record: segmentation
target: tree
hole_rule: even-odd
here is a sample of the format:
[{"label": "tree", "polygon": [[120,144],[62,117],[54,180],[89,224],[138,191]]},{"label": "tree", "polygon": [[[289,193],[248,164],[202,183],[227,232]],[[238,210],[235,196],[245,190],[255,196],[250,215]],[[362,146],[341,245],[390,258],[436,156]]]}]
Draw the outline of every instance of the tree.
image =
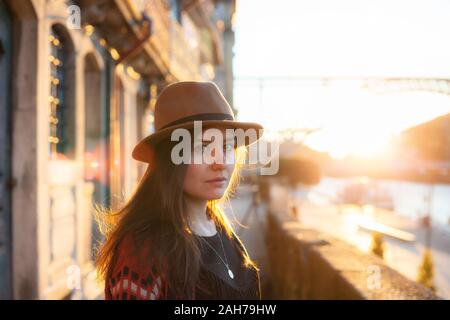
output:
[{"label": "tree", "polygon": [[375,232],[372,234],[372,238],[371,251],[372,253],[380,257],[381,258],[383,258],[384,252],[384,245],[383,238],[381,234],[377,232]]},{"label": "tree", "polygon": [[295,188],[299,184],[312,185],[316,184],[320,182],[320,170],[316,163],[312,161],[306,159],[290,158],[280,158],[278,176],[286,178],[290,187]]},{"label": "tree", "polygon": [[421,284],[435,292],[436,290],[434,283],[434,265],[431,252],[429,249],[425,249],[423,256],[422,264],[419,266],[417,281]]}]

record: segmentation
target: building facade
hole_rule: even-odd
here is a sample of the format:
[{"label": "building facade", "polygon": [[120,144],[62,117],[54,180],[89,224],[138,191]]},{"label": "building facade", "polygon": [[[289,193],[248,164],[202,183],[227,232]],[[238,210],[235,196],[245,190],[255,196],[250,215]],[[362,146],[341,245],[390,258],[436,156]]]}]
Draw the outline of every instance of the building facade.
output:
[{"label": "building facade", "polygon": [[94,245],[101,239],[94,222],[93,208],[96,204],[116,209],[129,196],[145,169],[145,165],[131,159],[132,148],[143,137],[153,132],[153,108],[160,90],[171,82],[185,80],[214,80],[232,102],[232,72],[231,65],[233,38],[232,22],[235,1],[129,0],[83,0],[75,1],[53,0],[0,0],[0,298],[28,299],[99,298],[102,288],[95,284]]}]

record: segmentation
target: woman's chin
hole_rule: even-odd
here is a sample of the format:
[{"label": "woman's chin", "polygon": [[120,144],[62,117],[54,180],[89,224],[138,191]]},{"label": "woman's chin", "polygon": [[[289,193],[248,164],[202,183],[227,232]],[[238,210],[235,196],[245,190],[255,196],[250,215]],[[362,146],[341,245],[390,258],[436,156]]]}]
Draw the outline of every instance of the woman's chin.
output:
[{"label": "woman's chin", "polygon": [[216,192],[209,192],[206,196],[205,198],[208,200],[217,200],[222,198],[224,194],[224,190],[219,190]]}]

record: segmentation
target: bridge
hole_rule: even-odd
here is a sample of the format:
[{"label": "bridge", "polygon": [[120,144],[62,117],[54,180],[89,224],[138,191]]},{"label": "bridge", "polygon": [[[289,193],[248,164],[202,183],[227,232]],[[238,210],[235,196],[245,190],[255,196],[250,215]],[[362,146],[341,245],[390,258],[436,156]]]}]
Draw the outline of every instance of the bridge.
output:
[{"label": "bridge", "polygon": [[377,93],[385,93],[411,91],[422,91],[438,93],[450,96],[450,78],[418,77],[382,77],[360,76],[285,76],[244,77],[235,77],[234,79],[237,84],[241,84],[256,83],[261,91],[267,86],[269,82],[273,85],[279,83],[285,84],[286,83],[301,85],[314,84],[320,85],[326,87],[338,83],[346,82],[359,83],[360,89],[367,90]]}]

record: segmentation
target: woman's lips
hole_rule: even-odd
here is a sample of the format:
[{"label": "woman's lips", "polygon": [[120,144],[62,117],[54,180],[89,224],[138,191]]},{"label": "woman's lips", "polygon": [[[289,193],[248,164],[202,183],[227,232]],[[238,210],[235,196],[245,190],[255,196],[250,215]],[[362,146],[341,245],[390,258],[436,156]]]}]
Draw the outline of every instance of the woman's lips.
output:
[{"label": "woman's lips", "polygon": [[223,187],[225,184],[225,180],[221,180],[223,181],[216,181],[206,182],[210,185],[216,187]]},{"label": "woman's lips", "polygon": [[218,179],[214,179],[206,181],[206,183],[207,183],[214,186],[223,186],[225,184],[226,180],[225,178],[216,178]]}]

